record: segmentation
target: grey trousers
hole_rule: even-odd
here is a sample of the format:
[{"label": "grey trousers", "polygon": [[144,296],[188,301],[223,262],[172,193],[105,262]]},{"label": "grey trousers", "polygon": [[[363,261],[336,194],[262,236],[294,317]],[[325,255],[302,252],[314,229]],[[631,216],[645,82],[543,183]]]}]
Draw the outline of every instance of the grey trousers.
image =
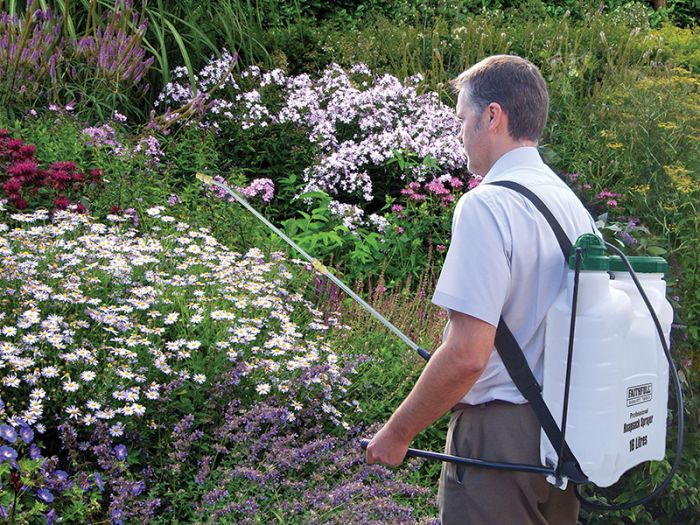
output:
[{"label": "grey trousers", "polygon": [[[438,495],[441,524],[446,525],[576,525],[579,511],[579,503],[574,494],[572,483],[563,491],[553,486],[540,474],[501,471],[443,463]],[[517,405],[496,401],[471,407],[460,404],[451,415],[445,453],[487,460],[539,465],[540,426],[534,413],[529,405]]]}]

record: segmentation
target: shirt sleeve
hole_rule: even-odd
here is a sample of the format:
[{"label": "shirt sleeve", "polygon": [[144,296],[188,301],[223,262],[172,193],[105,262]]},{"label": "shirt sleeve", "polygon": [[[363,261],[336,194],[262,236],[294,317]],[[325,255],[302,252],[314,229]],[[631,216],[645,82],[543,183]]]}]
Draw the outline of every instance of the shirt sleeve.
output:
[{"label": "shirt sleeve", "polygon": [[462,197],[455,210],[452,228],[452,236],[446,259],[436,286],[432,301],[436,305],[475,317],[497,327],[511,284],[510,252],[512,244],[504,215],[499,213],[501,209],[493,198],[495,192],[491,189],[487,191],[473,190]]}]

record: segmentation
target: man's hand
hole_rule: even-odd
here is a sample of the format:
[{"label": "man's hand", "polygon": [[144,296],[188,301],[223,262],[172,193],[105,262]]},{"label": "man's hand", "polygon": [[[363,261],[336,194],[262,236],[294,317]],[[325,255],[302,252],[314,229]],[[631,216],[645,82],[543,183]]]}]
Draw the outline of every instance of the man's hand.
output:
[{"label": "man's hand", "polygon": [[485,368],[494,345],[496,327],[474,317],[457,312],[450,312],[450,324],[445,342],[435,351],[411,392],[367,446],[366,455],[367,464],[380,463],[390,466],[397,466],[403,461],[410,443],[415,436],[449,410],[468,392],[480,376]]},{"label": "man's hand", "polygon": [[402,440],[397,434],[393,432],[390,424],[385,424],[371,440],[366,449],[366,460],[368,464],[380,463],[389,466],[397,466],[401,464],[406,455],[410,441]]}]

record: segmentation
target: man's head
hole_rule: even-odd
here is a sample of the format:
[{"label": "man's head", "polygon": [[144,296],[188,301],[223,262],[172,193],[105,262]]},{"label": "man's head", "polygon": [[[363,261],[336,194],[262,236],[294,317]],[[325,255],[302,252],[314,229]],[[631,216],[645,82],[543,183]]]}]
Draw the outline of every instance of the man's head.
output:
[{"label": "man's head", "polygon": [[538,142],[547,121],[549,98],[546,83],[537,67],[525,59],[511,55],[493,55],[475,64],[452,81],[452,85],[466,96],[466,102],[471,105],[480,113],[492,102],[498,103],[508,116],[508,131],[513,139]]}]

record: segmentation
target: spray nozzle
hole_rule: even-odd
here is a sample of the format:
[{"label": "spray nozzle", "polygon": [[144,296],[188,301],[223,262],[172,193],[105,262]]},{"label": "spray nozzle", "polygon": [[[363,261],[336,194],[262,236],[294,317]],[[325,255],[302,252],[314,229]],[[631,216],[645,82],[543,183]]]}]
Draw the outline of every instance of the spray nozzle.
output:
[{"label": "spray nozzle", "polygon": [[196,172],[196,178],[201,181],[207,184],[211,184],[211,183],[213,179],[212,177],[200,172]]}]

